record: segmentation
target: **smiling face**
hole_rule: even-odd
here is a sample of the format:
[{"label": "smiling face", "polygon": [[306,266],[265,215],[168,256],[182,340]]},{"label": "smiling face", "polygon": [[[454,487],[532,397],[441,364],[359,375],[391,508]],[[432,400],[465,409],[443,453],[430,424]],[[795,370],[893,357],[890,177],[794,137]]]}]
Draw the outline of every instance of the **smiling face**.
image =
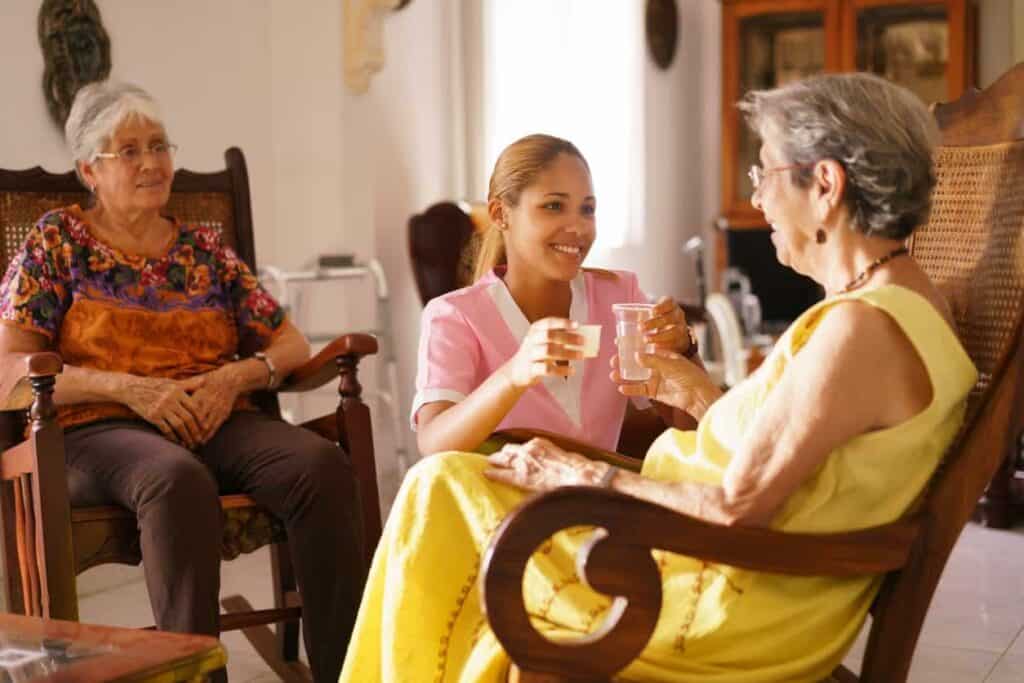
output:
[{"label": "smiling face", "polygon": [[791,164],[784,158],[773,134],[766,130],[760,152],[760,163],[764,174],[760,185],[751,198],[751,203],[762,212],[772,231],[770,236],[779,262],[805,275],[810,274],[804,263],[808,252],[815,247],[815,230],[809,190],[802,189],[793,183],[790,170],[778,170]]},{"label": "smiling face", "polygon": [[[157,211],[168,202],[174,173],[172,156],[168,153],[157,153],[153,151],[168,143],[166,133],[161,125],[148,119],[133,117],[118,127],[102,152],[123,155],[116,158],[99,158],[91,163],[82,163],[82,174],[87,183],[95,188],[99,201],[108,208],[124,212]],[[135,161],[126,160],[133,150],[140,153]]]},{"label": "smiling face", "polygon": [[570,153],[561,153],[522,191],[517,206],[505,209],[506,224],[505,243],[509,268],[530,268],[549,280],[568,281],[575,278],[596,237],[595,216],[596,204],[589,170],[582,160]]}]

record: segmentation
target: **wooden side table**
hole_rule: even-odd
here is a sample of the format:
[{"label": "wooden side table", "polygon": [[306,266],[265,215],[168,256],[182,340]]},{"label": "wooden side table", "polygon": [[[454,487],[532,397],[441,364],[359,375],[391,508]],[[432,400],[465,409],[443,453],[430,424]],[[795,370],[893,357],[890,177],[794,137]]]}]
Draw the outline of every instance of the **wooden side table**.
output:
[{"label": "wooden side table", "polygon": [[225,666],[226,654],[219,641],[213,637],[92,625],[0,613],[0,681],[60,683],[124,682],[173,683],[184,681],[199,681],[204,676]]}]

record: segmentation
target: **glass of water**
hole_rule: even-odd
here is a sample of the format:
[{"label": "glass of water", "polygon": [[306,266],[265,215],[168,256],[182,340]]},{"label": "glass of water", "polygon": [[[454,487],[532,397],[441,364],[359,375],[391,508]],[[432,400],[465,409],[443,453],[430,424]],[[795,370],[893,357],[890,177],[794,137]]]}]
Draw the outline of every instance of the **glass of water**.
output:
[{"label": "glass of water", "polygon": [[618,349],[620,377],[627,381],[645,381],[651,378],[651,370],[640,365],[637,359],[637,354],[644,351],[645,344],[642,323],[652,318],[654,305],[637,303],[623,303],[612,305],[616,323],[616,336]]}]

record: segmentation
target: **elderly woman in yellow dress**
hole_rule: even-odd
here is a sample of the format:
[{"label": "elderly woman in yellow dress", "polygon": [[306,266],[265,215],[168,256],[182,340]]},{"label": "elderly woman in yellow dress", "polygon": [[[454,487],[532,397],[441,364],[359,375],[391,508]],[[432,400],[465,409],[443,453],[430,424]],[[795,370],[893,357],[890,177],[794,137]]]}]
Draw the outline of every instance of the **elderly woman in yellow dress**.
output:
[{"label": "elderly woman in yellow dress", "polygon": [[[539,440],[506,447],[490,456],[456,453],[435,455],[416,466],[404,482],[379,546],[342,675],[342,681],[504,681],[509,661],[486,624],[475,583],[482,551],[500,520],[530,493],[570,485],[602,485],[701,519],[729,525],[765,526],[792,532],[836,532],[892,522],[904,514],[923,488],[961,425],[967,395],[977,374],[956,336],[946,303],[904,247],[904,241],[927,216],[934,179],[931,156],[937,132],[929,112],[911,93],[871,75],[829,75],[749,94],[740,105],[762,142],[759,164],[751,169],[755,203],[771,226],[777,259],[822,284],[827,297],[795,320],[757,372],[724,395],[697,366],[663,349],[639,357],[654,373],[649,383],[626,384],[612,371],[624,394],[645,396],[686,411],[700,420],[696,432],[669,429],[651,447],[640,474],[617,470]],[[659,552],[665,602],[656,631],[642,654],[620,674],[623,680],[734,683],[822,680],[841,660],[857,634],[880,583],[879,577],[811,578],[763,574]],[[562,533],[530,561],[523,588],[535,627],[549,636],[585,634],[600,622],[611,601],[580,584],[572,560],[582,536]]]},{"label": "elderly woman in yellow dress", "polygon": [[[78,176],[94,195],[91,207],[67,206],[43,215],[11,263],[0,292],[0,363],[14,363],[21,354],[51,349],[59,352],[66,364],[54,391],[64,435],[71,505],[119,504],[137,515],[146,582],[158,629],[218,635],[222,515],[217,493],[222,489],[249,494],[286,524],[298,585],[304,599],[303,630],[315,680],[336,680],[341,666],[338,638],[346,639],[354,621],[363,579],[356,499],[355,481],[346,454],[332,442],[255,410],[248,394],[270,387],[309,358],[309,345],[245,265],[213,228],[184,224],[164,215],[174,173],[172,145],[153,98],[136,86],[106,82],[85,86],[77,95],[65,129]],[[239,350],[259,350],[253,357],[238,359]]]}]

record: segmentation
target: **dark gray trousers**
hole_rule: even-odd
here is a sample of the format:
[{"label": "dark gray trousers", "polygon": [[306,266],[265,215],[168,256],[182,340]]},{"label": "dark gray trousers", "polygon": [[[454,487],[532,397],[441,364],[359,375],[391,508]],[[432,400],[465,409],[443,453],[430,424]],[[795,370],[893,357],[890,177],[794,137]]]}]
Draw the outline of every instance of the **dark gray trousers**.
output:
[{"label": "dark gray trousers", "polygon": [[218,635],[222,517],[218,493],[246,493],[284,522],[298,585],[303,601],[303,634],[315,682],[336,682],[338,677],[363,590],[365,578],[357,488],[348,457],[338,446],[311,432],[258,412],[235,412],[208,443],[194,453],[164,438],[153,426],[141,421],[106,421],[68,430],[64,441],[72,506],[117,504],[132,510],[138,518],[145,578],[157,627],[162,630]]}]

